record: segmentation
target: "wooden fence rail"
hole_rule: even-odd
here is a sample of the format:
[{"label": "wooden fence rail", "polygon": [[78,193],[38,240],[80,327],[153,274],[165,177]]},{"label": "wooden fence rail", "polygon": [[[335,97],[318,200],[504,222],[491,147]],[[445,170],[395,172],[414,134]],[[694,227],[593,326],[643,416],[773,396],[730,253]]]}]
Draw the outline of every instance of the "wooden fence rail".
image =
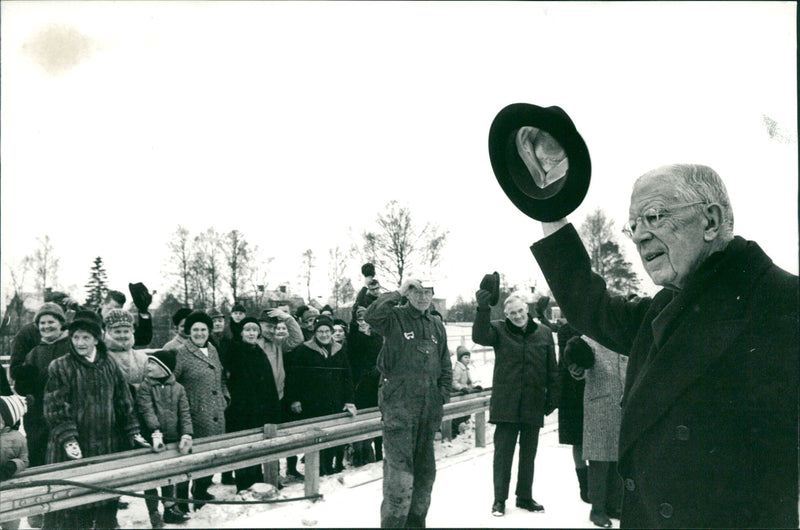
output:
[{"label": "wooden fence rail", "polygon": [[[317,495],[319,484],[319,450],[381,436],[380,412],[375,408],[362,410],[354,418],[345,413],[203,438],[195,441],[192,454],[180,455],[175,444],[169,444],[163,453],[154,453],[146,448],[31,468],[0,484],[0,522],[83,505],[118,496],[114,494],[71,485],[45,485],[24,487],[27,483],[50,480],[69,480],[85,484],[136,492],[164,485],[179,483],[190,479],[278,460],[283,457],[301,454],[306,454],[305,481],[305,495]],[[449,433],[449,421],[455,417],[476,414],[476,446],[485,447],[485,413],[489,406],[491,391],[487,389],[479,393],[453,397],[445,407],[443,432]]]}]

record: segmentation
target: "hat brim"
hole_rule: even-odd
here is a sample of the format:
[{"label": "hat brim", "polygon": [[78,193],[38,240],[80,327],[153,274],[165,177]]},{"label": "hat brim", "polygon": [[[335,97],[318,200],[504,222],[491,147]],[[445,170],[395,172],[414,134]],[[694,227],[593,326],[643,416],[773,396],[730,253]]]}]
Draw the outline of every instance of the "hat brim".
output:
[{"label": "hat brim", "polygon": [[[526,215],[536,220],[550,222],[563,218],[577,208],[586,196],[590,181],[591,165],[587,146],[567,114],[557,106],[544,108],[525,103],[516,103],[507,106],[498,113],[490,127],[489,138],[489,152],[493,171],[503,191],[516,207]],[[520,128],[525,126],[534,127],[550,134],[563,148],[569,161],[565,177],[542,188],[535,184],[517,149],[516,136]]]}]

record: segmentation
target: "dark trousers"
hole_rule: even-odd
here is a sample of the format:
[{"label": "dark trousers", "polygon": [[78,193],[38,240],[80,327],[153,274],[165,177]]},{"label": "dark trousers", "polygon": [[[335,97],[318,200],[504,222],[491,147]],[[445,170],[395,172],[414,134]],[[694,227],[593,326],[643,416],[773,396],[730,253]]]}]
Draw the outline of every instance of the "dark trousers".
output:
[{"label": "dark trousers", "polygon": [[324,476],[336,473],[342,470],[345,450],[345,446],[335,446],[337,447],[322,449],[320,452],[320,475]]},{"label": "dark trousers", "polygon": [[[205,477],[201,477],[193,480],[192,493],[194,494],[199,491],[204,493],[213,484],[213,476],[207,476]],[[176,498],[189,499],[189,482],[187,481],[176,484]],[[178,507],[186,513],[188,513],[188,503],[178,503]]]},{"label": "dark trousers", "polygon": [[621,510],[622,496],[622,478],[617,474],[617,462],[599,461],[590,461],[588,473],[588,491],[589,499],[592,505],[592,512],[602,514],[617,513]]},{"label": "dark trousers", "polygon": [[534,463],[537,450],[540,427],[533,426],[525,423],[500,422],[495,425],[494,442],[495,448],[494,452],[493,471],[494,491],[495,501],[505,502],[508,496],[511,471],[517,438],[519,437],[519,451],[516,496],[521,499],[532,499],[532,485],[534,473]]},{"label": "dark trousers", "polygon": [[264,482],[264,479],[261,464],[245,468],[237,469],[235,472],[235,481],[237,492],[248,488],[258,482]]},{"label": "dark trousers", "polygon": [[[153,513],[158,512],[159,500],[146,497],[145,502],[149,513]],[[161,496],[166,497],[174,497],[175,486],[171,485],[166,485],[161,487]],[[144,491],[145,494],[150,495],[158,495],[158,489],[153,489]],[[175,502],[169,501],[162,501],[165,507],[171,506]]]},{"label": "dark trousers", "polygon": [[87,507],[73,508],[45,514],[43,529],[48,530],[83,530],[95,528],[96,530],[115,529],[117,524],[118,498],[92,504]]}]

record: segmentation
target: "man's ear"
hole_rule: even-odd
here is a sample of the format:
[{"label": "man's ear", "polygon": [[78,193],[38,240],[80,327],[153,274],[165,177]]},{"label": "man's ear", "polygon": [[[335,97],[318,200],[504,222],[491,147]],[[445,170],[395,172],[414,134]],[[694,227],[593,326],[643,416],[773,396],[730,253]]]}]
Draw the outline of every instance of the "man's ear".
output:
[{"label": "man's ear", "polygon": [[720,205],[713,203],[705,206],[704,214],[706,221],[706,225],[704,231],[704,241],[712,241],[720,235],[722,222],[724,216]]}]

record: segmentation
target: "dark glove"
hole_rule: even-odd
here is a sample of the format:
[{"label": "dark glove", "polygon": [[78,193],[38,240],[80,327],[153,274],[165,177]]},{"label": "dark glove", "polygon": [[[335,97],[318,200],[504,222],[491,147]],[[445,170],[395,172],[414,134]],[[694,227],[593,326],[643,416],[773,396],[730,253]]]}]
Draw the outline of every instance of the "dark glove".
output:
[{"label": "dark glove", "polygon": [[17,466],[15,462],[10,460],[0,466],[0,477],[3,480],[7,480],[11,478],[15,474],[17,470]]},{"label": "dark glove", "polygon": [[593,367],[595,360],[594,351],[580,336],[576,336],[568,340],[564,350],[564,354],[567,365],[574,364],[582,368],[587,369]]},{"label": "dark glove", "polygon": [[476,297],[477,303],[479,308],[486,309],[490,306],[490,302],[493,295],[488,290],[484,289],[479,289],[476,293]]},{"label": "dark glove", "polygon": [[542,296],[536,301],[534,306],[537,317],[543,315],[549,305],[550,299],[548,296]]},{"label": "dark glove", "polygon": [[129,283],[129,290],[131,294],[134,305],[136,306],[139,313],[147,313],[152,300],[152,296],[144,284],[140,282],[136,283]]},{"label": "dark glove", "polygon": [[493,306],[497,304],[499,299],[500,278],[498,273],[496,271],[491,274],[485,274],[480,284],[479,289],[488,291],[490,295],[489,305]]}]

